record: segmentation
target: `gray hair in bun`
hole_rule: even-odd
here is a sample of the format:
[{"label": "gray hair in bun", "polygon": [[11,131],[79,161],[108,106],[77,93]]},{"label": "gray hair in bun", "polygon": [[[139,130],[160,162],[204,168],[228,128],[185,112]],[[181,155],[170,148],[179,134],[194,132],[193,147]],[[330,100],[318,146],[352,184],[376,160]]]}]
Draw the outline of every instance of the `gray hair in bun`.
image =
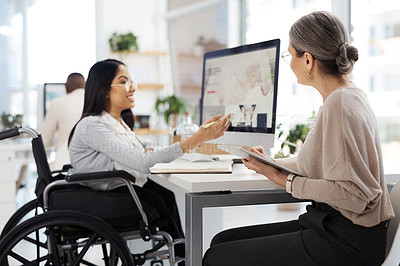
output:
[{"label": "gray hair in bun", "polygon": [[317,11],[302,17],[293,24],[289,32],[290,41],[292,46],[296,51],[298,57],[302,56],[304,52],[309,52],[315,58],[320,70],[321,74],[340,76],[351,73],[355,63],[358,59],[358,49],[349,44],[349,36],[343,24],[337,16],[329,12],[323,11]]}]

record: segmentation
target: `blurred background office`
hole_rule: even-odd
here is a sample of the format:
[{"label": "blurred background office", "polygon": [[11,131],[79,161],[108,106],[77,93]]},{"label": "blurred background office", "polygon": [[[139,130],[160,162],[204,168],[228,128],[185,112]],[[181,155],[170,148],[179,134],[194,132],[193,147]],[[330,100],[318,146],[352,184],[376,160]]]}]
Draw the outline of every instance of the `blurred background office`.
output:
[{"label": "blurred background office", "polygon": [[[338,15],[348,27],[353,42],[360,49],[360,59],[354,73],[357,84],[367,92],[379,121],[385,158],[388,163],[399,159],[400,121],[400,63],[398,59],[400,55],[400,2],[393,0],[283,0],[154,0],[150,1],[128,0],[107,1],[103,0],[0,0],[0,94],[0,113],[23,115],[23,124],[39,129],[43,118],[43,83],[62,82],[69,73],[80,72],[86,76],[89,68],[95,61],[110,57],[118,57],[127,63],[133,75],[139,82],[139,99],[145,99],[137,103],[135,114],[150,116],[150,127],[155,128],[165,127],[154,111],[154,103],[157,97],[174,94],[184,98],[192,114],[198,119],[201,80],[202,54],[207,51],[277,38],[282,40],[282,51],[286,50],[288,42],[287,32],[292,22],[302,15],[315,10],[329,10]],[[299,123],[308,118],[321,104],[312,89],[299,86],[286,65],[281,64],[277,124]],[[123,55],[111,52],[108,41],[113,32],[120,33],[133,32],[137,38],[139,53]]]},{"label": "blurred background office", "polygon": [[[277,38],[282,40],[281,52],[287,50],[289,26],[302,15],[317,10],[331,11],[340,17],[350,32],[352,41],[359,50],[360,58],[353,74],[355,83],[366,92],[378,119],[386,173],[395,172],[400,160],[400,69],[400,1],[394,0],[153,0],[146,1],[127,0],[0,0],[0,113],[13,116],[21,113],[24,125],[37,129],[41,126],[45,106],[44,83],[61,83],[69,73],[78,72],[87,77],[88,70],[96,61],[114,57],[124,61],[139,85],[134,113],[139,117],[149,118],[147,122],[138,123],[138,131],[152,136],[162,145],[170,140],[160,136],[169,134],[167,123],[158,116],[154,108],[157,98],[173,94],[184,99],[188,110],[194,115],[194,121],[198,123],[201,86],[202,56],[204,52]],[[315,90],[297,84],[295,76],[290,72],[289,66],[282,62],[280,66],[278,93],[277,124],[281,124],[279,130],[286,130],[297,124],[312,123],[309,119],[322,103]],[[137,39],[138,51],[121,53],[112,51],[109,41],[113,33],[122,34],[133,33]],[[20,174],[18,166],[14,166],[12,175]],[[276,140],[276,151],[280,149],[281,142]],[[3,169],[9,166],[0,164]]]}]

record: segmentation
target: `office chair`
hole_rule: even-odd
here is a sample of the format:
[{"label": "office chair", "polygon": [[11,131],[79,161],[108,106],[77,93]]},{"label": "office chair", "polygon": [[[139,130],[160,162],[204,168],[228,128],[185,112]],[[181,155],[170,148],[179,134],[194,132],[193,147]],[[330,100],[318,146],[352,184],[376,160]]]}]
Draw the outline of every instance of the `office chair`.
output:
[{"label": "office chair", "polygon": [[396,266],[400,265],[400,206],[400,182],[397,182],[393,187],[390,192],[390,196],[393,208],[395,213],[395,217],[390,220],[387,232],[386,258],[382,266]]},{"label": "office chair", "polygon": [[[93,256],[97,257],[100,250],[103,255],[102,264],[107,265],[141,265],[151,259],[151,265],[163,265],[163,260],[169,260],[171,266],[184,259],[175,257],[174,250],[174,245],[184,240],[173,240],[169,234],[157,229],[164,222],[159,219],[157,211],[150,205],[145,202],[141,202],[134,191],[133,185],[135,178],[125,171],[114,171],[85,173],[66,175],[59,173],[55,177],[50,171],[45,151],[41,137],[31,128],[14,127],[16,128],[0,132],[0,140],[26,133],[32,137],[32,148],[38,175],[35,192],[38,198],[28,203],[15,213],[3,230],[0,241],[0,265],[22,264],[27,265],[37,265],[41,263],[47,265],[99,265],[99,261],[93,262]],[[125,186],[111,191],[96,191],[87,186],[92,182],[106,180],[112,178],[125,182]],[[148,250],[138,254],[131,254],[126,242],[133,239],[141,239],[145,242],[150,242],[152,247]],[[34,209],[37,213],[30,219],[24,220]]]}]

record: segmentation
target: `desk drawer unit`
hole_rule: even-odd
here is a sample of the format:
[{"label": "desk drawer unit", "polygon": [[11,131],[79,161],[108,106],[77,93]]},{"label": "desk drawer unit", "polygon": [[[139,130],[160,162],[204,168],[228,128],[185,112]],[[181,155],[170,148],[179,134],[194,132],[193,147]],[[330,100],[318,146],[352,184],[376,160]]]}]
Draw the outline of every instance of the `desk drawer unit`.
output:
[{"label": "desk drawer unit", "polygon": [[0,229],[1,231],[5,224],[12,215],[16,210],[15,198],[16,196],[16,187],[15,162],[15,151],[10,151],[4,150],[0,152],[0,213],[1,211],[0,220]]}]

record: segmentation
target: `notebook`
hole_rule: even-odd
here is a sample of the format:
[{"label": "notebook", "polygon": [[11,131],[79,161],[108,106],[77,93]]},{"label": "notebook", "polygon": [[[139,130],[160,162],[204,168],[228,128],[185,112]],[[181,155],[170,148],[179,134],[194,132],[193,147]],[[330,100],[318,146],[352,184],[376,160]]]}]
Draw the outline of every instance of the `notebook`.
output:
[{"label": "notebook", "polygon": [[186,160],[190,162],[212,162],[220,160],[218,159],[220,158],[216,155],[204,154],[195,152],[191,153],[186,153],[181,156],[180,159]]},{"label": "notebook", "polygon": [[150,168],[150,173],[154,174],[169,173],[232,173],[232,165],[233,163],[230,159],[229,161],[225,161],[203,162],[178,162],[174,161],[169,163],[158,163],[154,165],[154,166]]}]

